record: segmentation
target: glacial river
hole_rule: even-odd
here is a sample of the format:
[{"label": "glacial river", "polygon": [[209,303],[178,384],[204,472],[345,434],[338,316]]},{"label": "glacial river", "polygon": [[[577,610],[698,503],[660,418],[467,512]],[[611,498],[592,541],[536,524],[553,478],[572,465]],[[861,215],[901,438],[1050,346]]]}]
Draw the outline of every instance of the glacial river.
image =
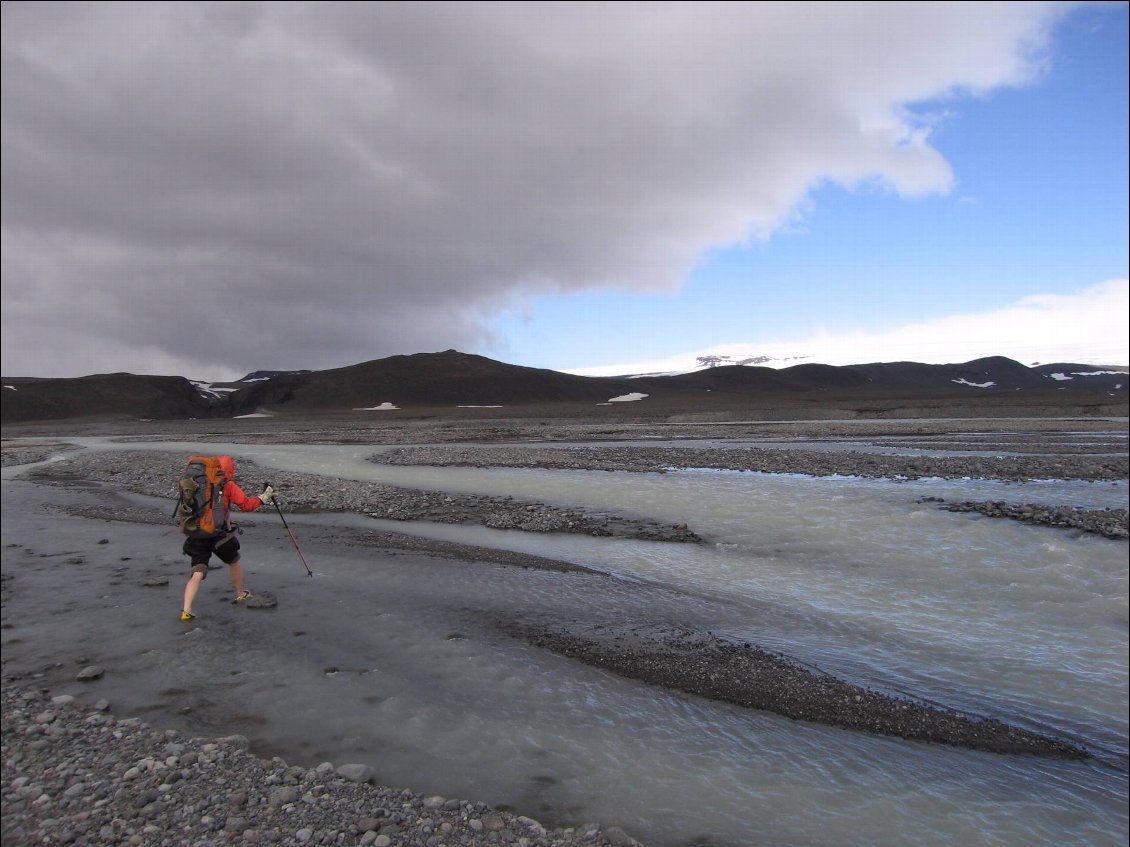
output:
[{"label": "glacial river", "polygon": [[[668,544],[323,515],[289,515],[298,538],[310,537],[322,599],[306,598],[329,609],[344,596],[373,596],[372,615],[349,611],[325,623],[324,640],[350,640],[353,655],[372,655],[371,665],[288,689],[285,710],[261,684],[271,667],[270,644],[247,644],[262,673],[238,689],[248,709],[270,716],[262,740],[339,762],[371,760],[383,781],[420,791],[505,805],[548,823],[613,822],[652,847],[774,845],[951,845],[1125,847],[1128,834],[1128,575],[1126,542],[942,511],[929,497],[1126,508],[1127,483],[906,481],[689,470],[661,474],[382,466],[365,461],[373,447],[155,443],[117,445],[94,439],[75,439],[91,448],[231,452],[263,466],[435,490],[501,495],[563,506],[583,506],[689,525],[707,544]],[[1073,762],[979,753],[810,725],[656,689],[520,645],[476,636],[475,623],[511,608],[552,619],[679,622],[751,642],[873,688],[917,697],[1069,739],[1096,753],[1092,761]],[[438,563],[424,574],[405,556],[373,563],[374,553],[338,553],[314,540],[340,524],[404,532],[562,559],[607,572],[613,578]],[[306,648],[316,663],[333,657],[325,646]]]}]

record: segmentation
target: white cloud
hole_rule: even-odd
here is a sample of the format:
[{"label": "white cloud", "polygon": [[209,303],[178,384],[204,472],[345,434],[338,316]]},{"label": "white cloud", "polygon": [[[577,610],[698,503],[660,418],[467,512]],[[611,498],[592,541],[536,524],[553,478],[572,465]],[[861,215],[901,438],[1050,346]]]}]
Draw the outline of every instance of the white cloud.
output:
[{"label": "white cloud", "polygon": [[571,292],[607,287],[638,291],[673,291],[705,249],[770,234],[785,223],[817,184],[874,182],[905,196],[948,191],[954,178],[922,123],[906,107],[916,101],[1022,83],[1039,70],[1039,50],[1065,7],[1058,4],[482,3],[3,4],[3,357],[7,373],[47,376],[122,370],[228,378],[259,368],[326,368],[408,351],[479,347],[487,338],[482,317],[538,292]]},{"label": "white cloud", "polygon": [[701,367],[703,358],[723,364],[747,363],[780,368],[808,362],[836,365],[905,361],[939,364],[963,362],[982,357],[1004,355],[1026,364],[1065,362],[1090,365],[1125,366],[1130,362],[1130,285],[1125,278],[1101,283],[1071,295],[1037,295],[1025,298],[1003,309],[982,313],[955,314],[878,333],[825,333],[805,338],[729,343],[658,359],[568,370],[574,374],[598,376],[689,371]]}]

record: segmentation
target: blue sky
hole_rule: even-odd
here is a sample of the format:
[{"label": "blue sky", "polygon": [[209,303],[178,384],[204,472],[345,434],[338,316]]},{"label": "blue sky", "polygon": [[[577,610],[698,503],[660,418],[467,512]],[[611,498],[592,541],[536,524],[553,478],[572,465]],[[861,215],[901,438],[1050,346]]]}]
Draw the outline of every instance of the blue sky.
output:
[{"label": "blue sky", "polygon": [[5,376],[68,376],[121,371],[224,380],[262,369],[326,369],[395,355],[456,349],[519,365],[594,373],[684,369],[705,354],[765,362],[966,361],[983,355],[1126,366],[1128,295],[1127,3],[331,3],[3,3],[2,19],[2,369]]},{"label": "blue sky", "polygon": [[[1042,75],[1031,84],[914,105],[921,112],[942,114],[930,139],[954,170],[954,188],[945,194],[910,199],[873,186],[854,191],[830,184],[813,189],[799,221],[764,241],[711,251],[675,294],[588,293],[569,297],[539,297],[526,315],[510,315],[494,324],[519,362],[555,369],[600,372],[600,366],[630,364],[646,370],[646,363],[729,344],[754,355],[768,351],[764,342],[792,342],[798,356],[808,355],[805,339],[817,334],[879,333],[945,316],[992,313],[1034,294],[1080,295],[1099,282],[1128,276],[1128,62],[1127,5],[1078,9],[1056,28]],[[1122,349],[1122,358],[1104,364],[1127,364],[1125,316],[1108,332],[1105,349]],[[1075,360],[1094,362],[1105,357],[1075,343]],[[1001,351],[1016,356],[1044,345],[1054,351],[1054,339],[1039,338],[1031,350]],[[882,361],[916,357],[910,350],[892,350]]]}]

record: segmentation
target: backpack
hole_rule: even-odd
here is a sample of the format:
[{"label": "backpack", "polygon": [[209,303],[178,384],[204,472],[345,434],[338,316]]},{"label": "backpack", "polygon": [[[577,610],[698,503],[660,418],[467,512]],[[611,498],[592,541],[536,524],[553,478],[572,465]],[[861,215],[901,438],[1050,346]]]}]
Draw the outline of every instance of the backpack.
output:
[{"label": "backpack", "polygon": [[228,481],[217,457],[191,456],[187,461],[183,472],[177,483],[177,501],[174,511],[182,533],[194,537],[208,537],[214,535],[223,528],[217,525],[217,512],[222,515],[222,503],[223,491]]}]

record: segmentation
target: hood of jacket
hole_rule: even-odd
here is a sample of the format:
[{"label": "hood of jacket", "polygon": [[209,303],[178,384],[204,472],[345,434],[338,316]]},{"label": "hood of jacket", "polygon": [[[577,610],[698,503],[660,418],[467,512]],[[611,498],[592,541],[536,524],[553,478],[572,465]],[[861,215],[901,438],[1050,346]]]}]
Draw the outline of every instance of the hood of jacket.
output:
[{"label": "hood of jacket", "polygon": [[229,455],[223,455],[218,458],[220,466],[228,480],[233,479],[236,471],[233,458]]}]

